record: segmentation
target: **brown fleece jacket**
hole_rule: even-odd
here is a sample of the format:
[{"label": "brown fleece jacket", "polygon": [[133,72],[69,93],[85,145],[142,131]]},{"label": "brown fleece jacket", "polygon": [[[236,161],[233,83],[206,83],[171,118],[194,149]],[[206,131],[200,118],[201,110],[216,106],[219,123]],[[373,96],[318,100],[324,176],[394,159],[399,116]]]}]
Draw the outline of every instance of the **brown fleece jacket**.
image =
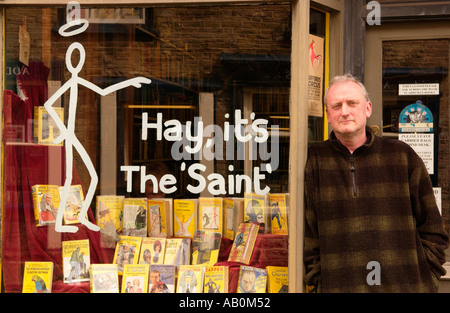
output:
[{"label": "brown fleece jacket", "polygon": [[[333,133],[328,141],[312,145],[309,149],[305,175],[305,265],[306,269],[305,282],[320,292],[437,292],[438,278],[446,272],[441,265],[445,262],[445,253],[449,240],[436,204],[429,175],[422,160],[408,145],[398,140],[378,137],[367,127],[368,141],[352,154],[337,139]],[[378,272],[371,272],[375,268],[367,265],[374,260],[380,265]],[[372,280],[379,272],[380,284],[373,284]]]}]

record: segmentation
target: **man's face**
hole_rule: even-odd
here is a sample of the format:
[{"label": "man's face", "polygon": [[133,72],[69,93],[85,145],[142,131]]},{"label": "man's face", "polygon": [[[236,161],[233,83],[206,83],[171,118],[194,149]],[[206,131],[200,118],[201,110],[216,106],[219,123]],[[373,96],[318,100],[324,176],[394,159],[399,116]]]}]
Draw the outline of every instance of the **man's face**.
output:
[{"label": "man's face", "polygon": [[367,101],[360,86],[353,82],[345,82],[343,83],[338,83],[330,88],[327,95],[327,109],[326,107],[328,121],[336,134],[339,138],[339,135],[344,136],[365,134],[366,119],[370,117],[372,110],[372,104]]}]

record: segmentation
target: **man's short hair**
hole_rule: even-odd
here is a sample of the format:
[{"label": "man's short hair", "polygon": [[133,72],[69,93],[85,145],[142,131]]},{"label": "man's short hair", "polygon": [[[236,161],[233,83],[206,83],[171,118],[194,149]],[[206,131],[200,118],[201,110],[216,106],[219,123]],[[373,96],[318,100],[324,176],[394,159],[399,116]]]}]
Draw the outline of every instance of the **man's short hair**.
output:
[{"label": "man's short hair", "polygon": [[326,100],[328,92],[332,86],[340,83],[353,82],[358,85],[361,89],[365,97],[367,102],[370,102],[370,100],[368,92],[363,83],[361,83],[359,79],[350,74],[343,74],[345,75],[340,75],[336,76],[332,79],[330,81],[325,92],[324,98],[324,102],[325,106],[327,105]]}]

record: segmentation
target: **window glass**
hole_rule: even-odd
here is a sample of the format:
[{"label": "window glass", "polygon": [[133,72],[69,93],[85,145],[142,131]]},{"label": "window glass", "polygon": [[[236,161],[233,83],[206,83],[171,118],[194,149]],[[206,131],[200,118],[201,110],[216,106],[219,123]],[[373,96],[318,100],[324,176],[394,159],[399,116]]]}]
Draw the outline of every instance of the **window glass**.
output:
[{"label": "window glass", "polygon": [[[5,292],[22,292],[25,261],[48,261],[54,263],[52,292],[84,292],[90,290],[88,265],[119,264],[119,274],[123,276],[124,262],[139,262],[130,258],[124,261],[117,252],[128,244],[116,241],[125,235],[142,238],[189,238],[191,263],[204,254],[202,249],[195,257],[195,231],[219,231],[222,237],[216,264],[230,266],[230,271],[241,271],[229,261],[234,240],[241,222],[252,222],[258,225],[255,248],[268,255],[266,264],[251,259],[248,265],[260,268],[271,266],[287,267],[287,220],[289,183],[289,99],[291,42],[290,3],[264,5],[114,8],[108,7],[83,7],[67,13],[66,8],[16,7],[5,10],[5,53],[4,192],[2,254]],[[75,257],[74,240],[88,240],[89,249],[76,252],[90,255],[90,261],[80,261],[69,268],[70,258]],[[189,199],[194,199],[197,214],[193,217],[193,231],[189,226],[190,214],[174,214]],[[219,198],[222,209],[216,210],[213,203],[201,204],[205,198]],[[67,201],[67,208],[50,203],[50,197]],[[170,210],[156,204],[155,198],[169,200]],[[142,220],[141,198],[145,199],[146,217]],[[78,199],[70,192],[77,186],[82,189]],[[228,198],[234,200],[235,209],[226,208]],[[114,207],[122,208],[120,215],[114,216]],[[86,223],[82,202],[88,207]],[[68,25],[67,14],[75,23]],[[63,249],[68,240],[74,244]],[[269,195],[279,195],[270,202]]]}]

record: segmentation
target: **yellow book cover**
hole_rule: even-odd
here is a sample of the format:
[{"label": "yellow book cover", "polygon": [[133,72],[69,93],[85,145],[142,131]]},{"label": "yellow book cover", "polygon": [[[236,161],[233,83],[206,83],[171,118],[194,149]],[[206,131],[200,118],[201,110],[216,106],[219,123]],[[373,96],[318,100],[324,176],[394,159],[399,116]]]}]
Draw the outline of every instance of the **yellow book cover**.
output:
[{"label": "yellow book cover", "polygon": [[177,284],[176,293],[203,293],[204,266],[198,265],[180,265],[178,272]]},{"label": "yellow book cover", "polygon": [[148,231],[147,233],[149,237],[159,237],[166,233],[165,226],[163,231],[163,221],[165,225],[165,202],[161,200],[148,200],[148,210],[147,219]]},{"label": "yellow book cover", "polygon": [[237,262],[243,263],[248,265],[249,264],[258,233],[258,225],[253,223],[242,223],[237,230],[235,238],[231,248],[229,256],[228,261]]},{"label": "yellow book cover", "polygon": [[[44,106],[34,106],[34,115],[33,136],[38,144],[53,145],[53,140],[60,136],[60,131],[56,125],[56,124],[47,111]],[[56,112],[59,116],[62,121],[64,121],[64,108],[58,107],[53,107]],[[61,143],[57,146],[62,146],[63,144]]]},{"label": "yellow book cover", "polygon": [[228,293],[229,277],[229,270],[228,266],[211,266],[205,267],[204,280],[204,293]]},{"label": "yellow book cover", "polygon": [[52,289],[53,277],[53,262],[25,262],[24,270],[23,281],[22,293],[51,293]]},{"label": "yellow book cover", "polygon": [[288,199],[287,194],[269,194],[269,206],[271,214],[271,233],[279,235],[288,235]]},{"label": "yellow book cover", "polygon": [[[79,223],[78,217],[81,210],[81,207],[84,201],[84,195],[83,190],[81,185],[72,185],[69,192],[64,211],[63,218],[65,224],[74,224]],[[64,187],[60,186],[59,189],[61,195]],[[87,214],[86,217],[87,219]]]},{"label": "yellow book cover", "polygon": [[220,247],[222,235],[218,232],[201,230],[196,230],[194,237],[192,241],[192,253],[191,264],[195,265],[198,264],[202,264],[205,266],[211,266],[217,263]]},{"label": "yellow book cover", "polygon": [[166,242],[166,238],[148,237],[143,238],[140,251],[139,264],[164,264],[164,259]]},{"label": "yellow book cover", "polygon": [[148,207],[154,205],[158,205],[159,209],[160,217],[160,233],[159,237],[165,237],[167,238],[173,236],[173,199],[169,198],[152,198],[148,200]]},{"label": "yellow book cover", "polygon": [[240,224],[244,222],[244,198],[224,198],[223,202],[224,208],[224,214],[223,219],[224,217],[223,228],[223,237],[227,238],[231,240],[234,240],[237,230]]},{"label": "yellow book cover", "polygon": [[124,198],[123,219],[123,236],[128,236],[147,237],[147,198]]},{"label": "yellow book cover", "polygon": [[118,268],[117,264],[92,264],[90,268],[90,293],[119,293],[119,287]]},{"label": "yellow book cover", "polygon": [[267,276],[266,270],[259,268],[247,266],[241,266],[239,272],[238,286],[237,293],[266,293]]},{"label": "yellow book cover", "polygon": [[262,233],[266,232],[267,222],[269,213],[267,207],[268,204],[266,195],[261,195],[254,193],[250,193],[248,194],[244,194],[244,208],[245,206],[244,215],[244,222],[251,222],[259,225],[259,232]]},{"label": "yellow book cover", "polygon": [[197,216],[198,204],[197,200],[188,200],[174,199],[174,207],[173,211],[174,215],[174,237],[193,238],[195,231],[197,228]]},{"label": "yellow book cover", "polygon": [[121,292],[124,293],[148,293],[149,273],[150,264],[125,264],[123,271],[122,285]]},{"label": "yellow book cover", "polygon": [[198,201],[198,217],[199,215],[198,228],[200,230],[212,231],[216,232],[223,233],[223,198],[217,198],[201,197]]},{"label": "yellow book cover", "polygon": [[106,228],[109,224],[113,225],[117,233],[121,233],[123,226],[122,222],[123,216],[124,196],[110,195],[101,195],[96,197],[96,217],[97,225],[101,228]]},{"label": "yellow book cover", "polygon": [[267,287],[268,293],[288,293],[288,267],[268,266],[266,267],[267,275]]},{"label": "yellow book cover", "polygon": [[190,264],[190,250],[191,240],[187,238],[166,238],[166,245],[164,259],[164,264],[170,265],[174,265],[178,268],[181,265],[186,265]]},{"label": "yellow book cover", "polygon": [[59,206],[60,201],[59,186],[55,185],[35,185],[31,187],[34,210],[35,216],[36,226],[54,225],[56,221],[56,217]]},{"label": "yellow book cover", "polygon": [[68,283],[85,281],[89,281],[90,255],[89,239],[84,239],[82,240],[71,240],[62,242],[63,279],[64,283]]},{"label": "yellow book cover", "polygon": [[120,276],[123,272],[123,266],[126,264],[138,264],[140,249],[142,241],[142,237],[124,236],[119,236],[119,241],[117,242],[114,256],[113,263],[118,265],[118,270]]}]

